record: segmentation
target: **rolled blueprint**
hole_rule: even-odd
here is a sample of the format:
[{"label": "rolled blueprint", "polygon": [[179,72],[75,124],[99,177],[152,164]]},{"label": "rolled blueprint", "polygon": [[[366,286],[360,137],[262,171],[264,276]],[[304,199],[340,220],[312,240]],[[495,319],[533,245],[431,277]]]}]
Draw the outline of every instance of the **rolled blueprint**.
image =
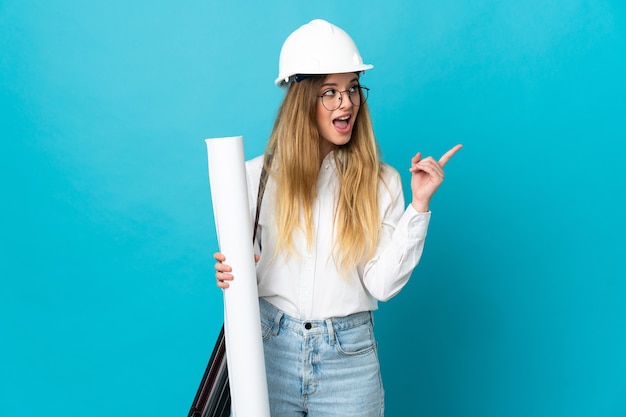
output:
[{"label": "rolled blueprint", "polygon": [[242,136],[206,139],[208,157],[209,179],[219,248],[226,258],[226,263],[232,267],[232,273],[235,278],[224,291],[224,323],[226,342],[226,354],[231,394],[231,408],[233,417],[270,417],[267,386],[260,320],[257,285],[252,238],[252,223],[249,206]]}]

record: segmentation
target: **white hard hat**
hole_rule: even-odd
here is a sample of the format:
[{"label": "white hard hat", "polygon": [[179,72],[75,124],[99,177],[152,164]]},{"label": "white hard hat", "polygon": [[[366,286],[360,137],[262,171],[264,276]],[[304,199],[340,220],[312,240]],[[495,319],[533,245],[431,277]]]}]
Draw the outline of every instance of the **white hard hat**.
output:
[{"label": "white hard hat", "polygon": [[359,72],[373,68],[373,65],[364,64],[356,45],[349,35],[342,29],[324,20],[316,19],[302,26],[290,34],[283,44],[280,54],[279,63],[279,74],[274,83],[278,86],[282,86],[292,81],[295,75],[321,75],[338,73]]}]

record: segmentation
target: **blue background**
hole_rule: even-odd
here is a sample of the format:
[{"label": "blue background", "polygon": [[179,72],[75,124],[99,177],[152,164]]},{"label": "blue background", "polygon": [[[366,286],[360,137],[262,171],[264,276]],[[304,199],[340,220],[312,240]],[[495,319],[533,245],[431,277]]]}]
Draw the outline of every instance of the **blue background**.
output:
[{"label": "blue background", "polygon": [[447,166],[447,178],[432,204],[433,216],[423,260],[405,290],[379,310],[376,319],[389,416],[485,417],[518,416],[626,416],[626,335],[625,188],[626,7],[622,0],[483,0],[319,2],[204,1],[57,1],[5,0],[0,1],[0,167],[2,203],[0,207],[0,415],[101,416],[183,416],[188,412],[222,321],[222,293],[214,286],[212,252],[217,249],[210,200],[204,137],[244,135],[247,158],[262,152],[283,93],[273,85],[280,47],[290,31],[316,17],[325,18],[350,32],[366,61],[375,65],[363,78],[385,160],[403,172],[408,195],[408,162],[417,150],[437,156],[459,141],[466,146]]}]

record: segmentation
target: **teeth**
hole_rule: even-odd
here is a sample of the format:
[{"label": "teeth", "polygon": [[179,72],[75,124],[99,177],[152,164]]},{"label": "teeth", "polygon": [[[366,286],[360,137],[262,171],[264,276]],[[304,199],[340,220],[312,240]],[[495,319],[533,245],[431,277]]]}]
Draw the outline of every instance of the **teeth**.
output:
[{"label": "teeth", "polygon": [[343,117],[337,119],[339,120],[344,120],[344,121],[349,119],[350,117],[351,116],[347,116]]}]

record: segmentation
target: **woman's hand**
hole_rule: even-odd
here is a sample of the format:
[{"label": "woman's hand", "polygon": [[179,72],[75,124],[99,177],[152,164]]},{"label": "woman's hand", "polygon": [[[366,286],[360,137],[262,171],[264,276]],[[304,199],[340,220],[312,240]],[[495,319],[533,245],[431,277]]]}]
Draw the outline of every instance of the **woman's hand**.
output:
[{"label": "woman's hand", "polygon": [[[220,252],[216,252],[213,256],[216,261],[217,261],[215,265],[217,285],[220,288],[225,289],[229,287],[229,281],[233,281],[232,268],[228,265],[223,263],[226,259],[224,255]],[[259,261],[260,257],[255,254],[254,257],[255,263]]]},{"label": "woman's hand", "polygon": [[437,161],[431,157],[423,158],[420,151],[412,158],[410,172],[412,172],[411,184],[412,194],[412,204],[418,212],[428,212],[430,201],[435,192],[443,181],[444,177],[443,167],[463,145],[459,144],[448,151]]},{"label": "woman's hand", "polygon": [[232,268],[228,265],[223,263],[226,259],[224,255],[220,252],[216,252],[213,257],[217,261],[215,265],[217,284],[219,288],[225,289],[229,287],[228,281],[233,280],[233,275],[229,273],[232,272]]}]

